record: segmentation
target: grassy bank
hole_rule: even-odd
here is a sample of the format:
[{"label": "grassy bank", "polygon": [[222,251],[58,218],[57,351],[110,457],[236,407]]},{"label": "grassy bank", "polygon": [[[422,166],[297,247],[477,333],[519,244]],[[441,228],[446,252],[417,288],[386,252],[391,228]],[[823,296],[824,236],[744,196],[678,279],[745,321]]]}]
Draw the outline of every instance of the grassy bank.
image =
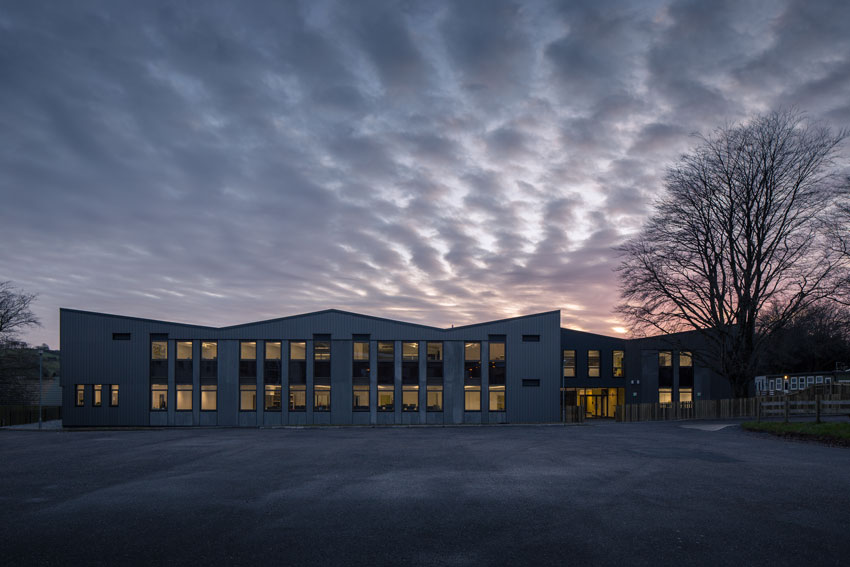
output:
[{"label": "grassy bank", "polygon": [[842,422],[815,423],[811,422],[793,422],[789,423],[775,422],[746,422],[741,425],[745,430],[764,432],[783,437],[809,440],[834,445],[850,446],[850,423]]}]

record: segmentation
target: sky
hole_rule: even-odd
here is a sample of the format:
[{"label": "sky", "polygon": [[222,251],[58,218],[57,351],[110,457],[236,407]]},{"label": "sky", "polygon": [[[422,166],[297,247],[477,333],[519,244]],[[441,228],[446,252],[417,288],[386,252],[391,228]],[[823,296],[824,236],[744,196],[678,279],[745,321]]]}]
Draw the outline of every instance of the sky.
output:
[{"label": "sky", "polygon": [[699,141],[693,136],[761,112],[793,106],[837,129],[850,124],[850,1],[539,1],[380,2],[311,0],[304,2],[4,2],[0,14],[0,279],[39,296],[33,308],[43,325],[22,335],[26,341],[58,347],[60,307],[218,326],[334,308],[445,327],[559,309],[563,326],[611,335],[627,331],[613,310],[618,301],[617,245],[640,229],[663,185],[663,171]]}]

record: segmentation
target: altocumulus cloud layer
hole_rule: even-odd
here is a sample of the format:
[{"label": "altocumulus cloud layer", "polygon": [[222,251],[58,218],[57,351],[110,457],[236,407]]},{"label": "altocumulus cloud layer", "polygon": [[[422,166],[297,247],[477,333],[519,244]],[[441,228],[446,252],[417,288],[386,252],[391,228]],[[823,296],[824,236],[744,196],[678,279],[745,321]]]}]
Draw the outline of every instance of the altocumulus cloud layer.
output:
[{"label": "altocumulus cloud layer", "polygon": [[619,323],[610,311],[617,299],[614,246],[641,225],[665,167],[695,142],[690,135],[773,107],[794,105],[839,127],[850,123],[850,2],[831,2],[473,2],[310,2],[298,3],[8,2],[0,10],[0,278],[41,295],[36,309],[46,325],[25,338],[57,345],[59,306],[220,325],[334,307],[444,326],[560,308],[564,325],[610,334]]}]

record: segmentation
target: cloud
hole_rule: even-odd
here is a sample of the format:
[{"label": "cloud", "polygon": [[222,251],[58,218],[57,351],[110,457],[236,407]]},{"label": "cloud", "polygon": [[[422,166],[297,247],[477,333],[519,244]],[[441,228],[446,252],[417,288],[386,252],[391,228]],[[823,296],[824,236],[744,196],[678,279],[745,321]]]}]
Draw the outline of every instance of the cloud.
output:
[{"label": "cloud", "polygon": [[562,309],[562,324],[605,334],[619,324],[611,310],[617,299],[614,246],[640,227],[662,185],[664,170],[695,142],[690,136],[770,107],[796,105],[839,128],[850,125],[850,41],[842,24],[850,17],[846,2],[728,2],[722,5],[695,1],[511,2],[357,3],[323,0],[312,2],[186,5],[164,2],[39,5],[36,1],[6,6],[0,20],[0,242],[0,279],[41,295],[35,308],[46,325],[26,338],[57,345],[59,306],[220,325],[334,307],[438,325],[462,324],[549,309]]}]

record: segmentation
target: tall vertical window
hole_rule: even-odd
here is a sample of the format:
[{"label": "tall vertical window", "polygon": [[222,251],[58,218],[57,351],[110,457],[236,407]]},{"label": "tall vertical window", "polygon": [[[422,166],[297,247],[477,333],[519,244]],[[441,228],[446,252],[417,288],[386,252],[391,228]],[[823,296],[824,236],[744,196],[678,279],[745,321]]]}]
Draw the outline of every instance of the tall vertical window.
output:
[{"label": "tall vertical window", "polygon": [[289,371],[289,411],[306,411],[306,341],[290,341],[289,346],[290,350]]},{"label": "tall vertical window", "polygon": [[193,345],[192,341],[176,341],[176,351],[177,355],[175,365],[176,406],[177,411],[192,411],[193,385]]},{"label": "tall vertical window", "polygon": [[322,337],[321,341],[314,339],[314,347],[313,351],[314,355],[314,383],[313,387],[314,391],[314,397],[313,410],[319,412],[331,411],[331,342],[330,337]]},{"label": "tall vertical window", "polygon": [[673,376],[673,364],[672,366],[673,356],[672,351],[659,351],[658,356],[658,387],[659,403],[672,403]]},{"label": "tall vertical window", "polygon": [[379,341],[377,344],[378,356],[378,374],[377,378],[378,396],[378,411],[394,411],[394,383],[395,377],[394,354],[394,342],[390,341]]},{"label": "tall vertical window", "polygon": [[693,402],[694,377],[693,357],[691,351],[680,351],[679,356],[679,402]]},{"label": "tall vertical window", "polygon": [[85,385],[77,384],[75,392],[75,407],[83,407],[85,404]]},{"label": "tall vertical window", "polygon": [[112,407],[117,407],[119,404],[119,386],[114,384],[110,385],[110,401],[109,405]]},{"label": "tall vertical window", "polygon": [[201,396],[201,411],[217,411],[217,389],[218,375],[217,352],[217,342],[213,341],[201,341],[201,348],[200,378]]},{"label": "tall vertical window", "polygon": [[353,378],[352,376],[353,398],[353,411],[369,411],[370,407],[370,357],[369,348],[370,344],[368,340],[357,340],[352,343],[353,352],[352,357]]},{"label": "tall vertical window", "polygon": [[402,342],[402,411],[418,411],[419,407],[419,342]]},{"label": "tall vertical window", "polygon": [[282,345],[280,341],[265,341],[265,354],[263,378],[264,382],[264,411],[277,412],[281,411],[282,402],[281,387],[282,365]]},{"label": "tall vertical window", "polygon": [[102,385],[96,383],[93,387],[93,407],[102,407]]},{"label": "tall vertical window", "polygon": [[151,396],[151,411],[166,411],[168,402],[168,344],[166,340],[151,340],[151,347],[150,374]]},{"label": "tall vertical window", "polygon": [[588,377],[600,377],[600,359],[601,359],[599,350],[588,350]]},{"label": "tall vertical window", "polygon": [[624,351],[620,350],[614,350],[612,354],[612,359],[613,377],[617,378],[621,378],[625,376],[624,355]]},{"label": "tall vertical window", "polygon": [[257,345],[256,341],[240,341],[239,379],[240,403],[240,411],[256,411],[257,385]]},{"label": "tall vertical window", "polygon": [[490,340],[489,347],[489,367],[488,372],[489,394],[489,411],[506,411],[505,399],[506,377],[506,363],[505,342],[496,341]]},{"label": "tall vertical window", "polygon": [[481,342],[464,342],[464,399],[465,411],[480,411],[481,407]]},{"label": "tall vertical window", "polygon": [[426,345],[426,410],[432,412],[439,412],[443,411],[443,342],[428,342]]},{"label": "tall vertical window", "polygon": [[576,350],[563,350],[563,376],[566,378],[571,378],[576,376]]}]

